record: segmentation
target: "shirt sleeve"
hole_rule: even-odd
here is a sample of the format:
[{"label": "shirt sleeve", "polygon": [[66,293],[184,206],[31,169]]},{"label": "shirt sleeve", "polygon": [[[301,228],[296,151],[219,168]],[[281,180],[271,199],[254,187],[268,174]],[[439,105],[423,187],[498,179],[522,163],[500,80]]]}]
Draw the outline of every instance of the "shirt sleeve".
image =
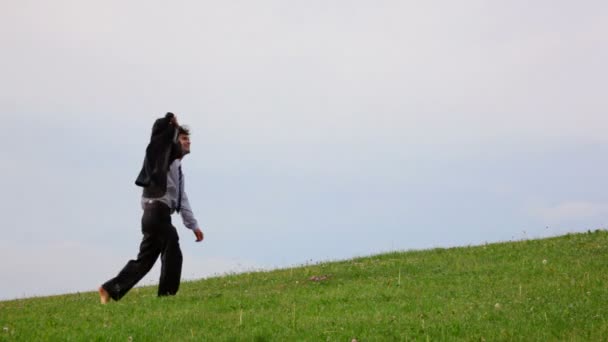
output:
[{"label": "shirt sleeve", "polygon": [[197,220],[195,218],[188,199],[185,189],[182,194],[181,208],[180,213],[184,225],[188,228],[192,230],[199,228]]}]

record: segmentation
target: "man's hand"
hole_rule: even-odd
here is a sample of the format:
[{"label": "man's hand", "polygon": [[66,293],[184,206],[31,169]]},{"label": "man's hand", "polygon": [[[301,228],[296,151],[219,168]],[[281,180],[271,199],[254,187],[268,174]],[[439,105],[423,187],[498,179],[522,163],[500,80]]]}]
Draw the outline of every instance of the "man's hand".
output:
[{"label": "man's hand", "polygon": [[175,127],[179,127],[178,120],[177,122],[177,117],[175,115],[171,118],[170,123],[171,124],[175,126]]},{"label": "man's hand", "polygon": [[204,235],[202,231],[198,228],[197,228],[193,230],[193,231],[196,237],[196,242],[199,242],[203,240],[204,239]]}]

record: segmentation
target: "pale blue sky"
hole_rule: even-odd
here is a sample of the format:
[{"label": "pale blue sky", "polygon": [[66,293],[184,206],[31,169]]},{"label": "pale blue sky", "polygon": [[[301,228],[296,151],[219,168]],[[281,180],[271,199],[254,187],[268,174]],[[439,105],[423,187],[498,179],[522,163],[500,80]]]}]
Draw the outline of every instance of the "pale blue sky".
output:
[{"label": "pale blue sky", "polygon": [[[608,101],[606,94],[608,75],[608,5],[602,1],[418,2],[388,1],[256,1],[101,2],[0,1],[0,75],[0,113],[5,124],[0,140],[3,226],[0,242],[0,299],[91,290],[117,273],[128,259],[135,257],[140,238],[140,190],[133,183],[141,164],[152,121],[170,110],[192,128],[193,153],[184,161],[189,197],[207,240],[196,245],[191,234],[174,215],[185,257],[183,276],[193,279],[220,273],[284,266],[398,250],[465,245],[553,235],[607,227]],[[141,283],[156,283],[159,265]]]}]

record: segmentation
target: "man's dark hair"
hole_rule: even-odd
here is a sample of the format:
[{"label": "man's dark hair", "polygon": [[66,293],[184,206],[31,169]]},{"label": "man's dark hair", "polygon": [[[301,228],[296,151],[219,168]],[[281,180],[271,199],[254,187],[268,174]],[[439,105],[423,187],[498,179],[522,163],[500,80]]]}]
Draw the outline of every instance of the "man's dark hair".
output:
[{"label": "man's dark hair", "polygon": [[190,134],[190,130],[188,126],[180,126],[178,130],[178,134],[180,135],[184,135],[189,136]]}]

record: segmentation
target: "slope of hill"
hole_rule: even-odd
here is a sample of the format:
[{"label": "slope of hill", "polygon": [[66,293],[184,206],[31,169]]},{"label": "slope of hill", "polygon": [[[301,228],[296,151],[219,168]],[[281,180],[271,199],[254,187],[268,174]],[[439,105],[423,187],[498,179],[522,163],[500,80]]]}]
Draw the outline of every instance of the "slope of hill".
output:
[{"label": "slope of hill", "polygon": [[336,262],[331,262],[266,272],[256,272],[212,278],[184,283],[178,295],[170,298],[155,298],[155,287],[136,288],[121,301],[101,306],[96,292],[0,302],[0,340],[93,340],[134,341],[147,340],[306,341],[463,340],[489,341],[504,340],[559,340],[604,341],[608,339],[608,231],[598,231],[579,234],[571,234],[554,238],[500,243],[479,246],[392,253]]}]

